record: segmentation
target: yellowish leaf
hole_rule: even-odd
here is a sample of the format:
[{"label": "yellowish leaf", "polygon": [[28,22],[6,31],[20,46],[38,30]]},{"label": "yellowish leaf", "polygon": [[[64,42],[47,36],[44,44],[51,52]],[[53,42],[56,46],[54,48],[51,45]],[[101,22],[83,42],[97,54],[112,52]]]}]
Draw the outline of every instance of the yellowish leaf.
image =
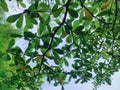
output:
[{"label": "yellowish leaf", "polygon": [[90,20],[92,19],[92,16],[89,11],[85,8],[84,7],[85,17]]},{"label": "yellowish leaf", "polygon": [[[46,52],[48,53],[44,54],[48,57],[50,56],[50,50]],[[40,49],[40,50],[43,54],[45,51],[45,50],[41,48]]]},{"label": "yellowish leaf", "polygon": [[46,54],[47,57],[51,56],[50,55],[50,49]]},{"label": "yellowish leaf", "polygon": [[34,60],[38,61],[42,59],[42,56],[36,56]]},{"label": "yellowish leaf", "polygon": [[103,4],[101,8],[101,10],[103,10],[107,8],[110,4],[110,2],[113,0],[109,0]]}]

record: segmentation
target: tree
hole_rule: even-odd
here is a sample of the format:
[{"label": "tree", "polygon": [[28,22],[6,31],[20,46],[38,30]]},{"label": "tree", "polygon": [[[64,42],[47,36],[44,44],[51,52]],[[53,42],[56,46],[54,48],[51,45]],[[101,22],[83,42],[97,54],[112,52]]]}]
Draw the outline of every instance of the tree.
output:
[{"label": "tree", "polygon": [[[14,26],[10,26],[12,25],[8,23],[6,23],[4,19],[5,19],[4,14],[5,16],[4,11],[1,7],[0,10],[0,90],[14,90],[16,89],[15,85],[16,86],[12,79],[16,77],[13,77],[13,75],[11,75],[11,70],[13,70],[12,67],[9,66],[12,65],[14,63],[13,59],[10,60],[9,54],[6,53],[6,49],[8,48],[9,44],[9,42],[14,42],[15,40],[10,36],[12,32],[13,33],[21,33],[12,27]],[[12,84],[12,88],[10,84],[10,82]]]},{"label": "tree", "polygon": [[[120,7],[117,5],[120,3],[119,0],[32,0],[30,5],[26,10],[26,3],[23,2],[23,0],[16,0],[19,7],[25,8],[22,13],[17,13],[19,14],[12,15],[7,18],[7,22],[11,23],[15,23],[17,28],[23,28],[24,30],[23,34],[11,34],[12,37],[17,38],[24,38],[24,40],[28,41],[28,45],[24,52],[20,47],[16,46],[11,42],[9,43],[10,47],[8,48],[6,53],[10,55],[9,57],[14,59],[14,65],[16,66],[16,70],[12,72],[12,76],[17,77],[16,79],[19,79],[17,86],[18,89],[22,88],[22,89],[26,87],[34,90],[43,83],[43,79],[44,77],[50,84],[53,80],[56,87],[59,83],[62,87],[62,90],[64,89],[64,85],[71,81],[72,79],[76,79],[75,83],[80,83],[78,82],[84,83],[92,79],[94,80],[94,86],[96,87],[99,85],[107,83],[107,84],[111,85],[111,81],[110,77],[114,74],[114,72],[118,71],[120,66],[120,61],[119,57],[120,49],[119,45],[120,41],[120,36],[119,31],[120,25],[120,19],[119,17],[120,13],[119,11]],[[1,0],[0,3],[2,8],[6,11],[8,11],[8,8],[6,2]],[[37,24],[37,29],[35,33],[29,31]],[[36,65],[33,68],[28,64],[32,62]],[[69,70],[65,70],[68,66]],[[22,23],[25,22],[25,25]]]}]

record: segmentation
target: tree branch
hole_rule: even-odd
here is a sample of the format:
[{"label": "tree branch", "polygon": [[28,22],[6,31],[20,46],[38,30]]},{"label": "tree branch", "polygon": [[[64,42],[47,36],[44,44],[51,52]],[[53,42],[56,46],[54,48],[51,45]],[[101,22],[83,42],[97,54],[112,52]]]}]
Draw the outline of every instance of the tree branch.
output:
[{"label": "tree branch", "polygon": [[112,52],[112,58],[114,58],[114,49],[115,37],[114,30],[116,23],[116,22],[118,15],[118,0],[115,0],[115,20],[114,18],[112,29],[111,28],[112,34],[112,39],[113,37],[112,44],[112,48],[111,46]]},{"label": "tree branch", "polygon": [[43,54],[43,55],[40,65],[39,69],[39,73],[34,76],[35,77],[39,75],[43,64],[45,60],[45,56],[46,54],[51,48],[54,38],[57,32],[61,27],[63,25],[64,25],[65,22],[67,17],[68,10],[71,0],[68,0],[66,4],[65,3],[66,10],[64,14],[64,16],[62,22],[60,24],[52,34],[51,39],[49,45],[47,49]]},{"label": "tree branch", "polygon": [[82,0],[80,0],[81,7],[86,9],[91,15],[93,17],[99,21],[105,24],[113,24],[111,23],[107,23],[101,19],[100,19],[93,14],[82,2]]}]

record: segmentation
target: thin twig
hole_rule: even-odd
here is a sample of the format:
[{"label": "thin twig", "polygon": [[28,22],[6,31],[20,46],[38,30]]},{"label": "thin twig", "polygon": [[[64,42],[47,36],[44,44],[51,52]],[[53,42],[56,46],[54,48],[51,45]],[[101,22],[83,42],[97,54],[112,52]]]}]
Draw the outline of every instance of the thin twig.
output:
[{"label": "thin twig", "polygon": [[93,14],[82,2],[82,0],[80,0],[81,7],[86,9],[91,15],[93,17],[99,21],[105,24],[113,24],[111,23],[107,23],[101,19],[100,19]]}]

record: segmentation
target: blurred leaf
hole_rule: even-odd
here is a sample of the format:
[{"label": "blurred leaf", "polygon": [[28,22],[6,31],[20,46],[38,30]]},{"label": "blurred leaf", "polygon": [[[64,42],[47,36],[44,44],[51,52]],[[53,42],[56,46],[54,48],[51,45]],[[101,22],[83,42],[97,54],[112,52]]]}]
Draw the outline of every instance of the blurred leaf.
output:
[{"label": "blurred leaf", "polygon": [[24,2],[19,2],[22,7],[25,8],[26,8],[26,4],[22,3]]},{"label": "blurred leaf", "polygon": [[9,49],[15,44],[15,40],[13,38],[9,43],[8,47]]},{"label": "blurred leaf", "polygon": [[54,85],[55,87],[58,86],[59,82],[55,82]]},{"label": "blurred leaf", "polygon": [[60,54],[64,54],[63,50],[59,49],[54,49],[56,52]]},{"label": "blurred leaf", "polygon": [[2,10],[8,11],[8,7],[6,2],[4,0],[0,0],[0,6],[4,9]]},{"label": "blurred leaf", "polygon": [[69,62],[65,59],[64,58],[64,62],[66,66],[69,66]]},{"label": "blurred leaf", "polygon": [[10,60],[11,59],[10,54],[7,54],[7,60]]},{"label": "blurred leaf", "polygon": [[23,36],[19,34],[13,34],[15,33],[11,34],[11,37],[15,38],[19,37],[20,38]]}]

